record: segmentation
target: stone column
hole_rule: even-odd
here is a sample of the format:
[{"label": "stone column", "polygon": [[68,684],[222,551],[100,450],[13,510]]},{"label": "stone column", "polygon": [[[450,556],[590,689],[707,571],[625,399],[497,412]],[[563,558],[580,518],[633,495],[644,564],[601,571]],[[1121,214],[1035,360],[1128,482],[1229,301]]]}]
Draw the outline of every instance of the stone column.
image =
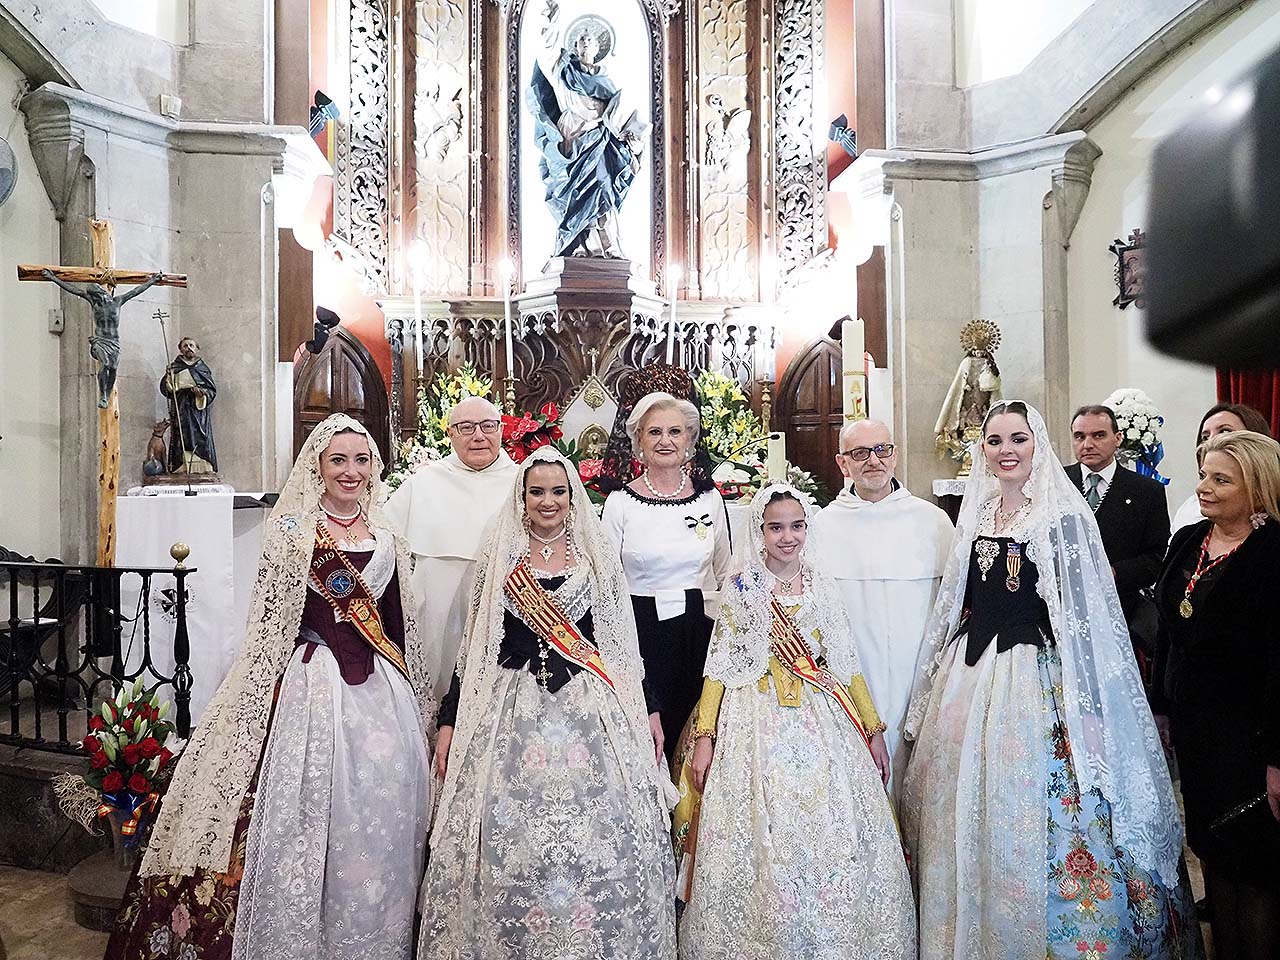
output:
[{"label": "stone column", "polygon": [[894,380],[895,435],[904,452],[900,476],[917,495],[928,496],[933,478],[954,475],[954,465],[939,460],[934,453],[933,426],[962,355],[957,335],[965,322],[980,317],[996,322],[1003,338],[997,357],[1006,397],[1028,400],[1043,412],[1056,447],[1061,448],[1068,436],[1069,367],[1067,346],[1066,249],[1088,190],[1092,168],[1101,151],[1081,132],[1073,132],[973,153],[933,151],[866,151],[845,175],[855,182],[844,187],[864,214],[889,219],[882,231],[867,226],[871,243],[888,242],[889,364]]},{"label": "stone column", "polygon": [[[296,129],[240,124],[181,122],[150,114],[57,84],[46,84],[22,100],[31,148],[60,226],[60,256],[62,264],[90,264],[87,219],[98,216],[113,223],[117,266],[188,273],[189,289],[154,288],[124,307],[120,330],[121,486],[126,489],[140,481],[140,463],[153,423],[167,412],[157,384],[180,336],[196,337],[220,387],[212,414],[221,475],[241,490],[275,489],[284,479],[276,475],[277,429],[291,432],[291,424],[276,424],[276,228],[271,177],[283,169],[284,135]],[[97,501],[97,433],[95,368],[86,345],[92,318],[80,299],[62,296],[67,325],[61,348],[61,421],[62,556],[68,561],[87,560],[95,550]],[[167,349],[153,315],[158,309],[170,314]]]}]

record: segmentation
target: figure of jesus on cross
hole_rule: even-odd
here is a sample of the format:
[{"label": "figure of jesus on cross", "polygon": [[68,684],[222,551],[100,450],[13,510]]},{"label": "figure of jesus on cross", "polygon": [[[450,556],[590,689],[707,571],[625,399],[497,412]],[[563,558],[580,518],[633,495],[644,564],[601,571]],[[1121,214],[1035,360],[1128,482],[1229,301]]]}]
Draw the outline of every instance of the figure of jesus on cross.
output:
[{"label": "figure of jesus on cross", "polygon": [[153,273],[145,282],[116,297],[106,286],[91,282],[79,290],[61,279],[48,267],[40,271],[43,278],[54,283],[66,292],[85,300],[93,312],[94,332],[89,338],[91,356],[98,362],[99,409],[106,409],[116,380],[120,355],[119,320],[120,306],[138,296],[163,279],[163,273]]}]

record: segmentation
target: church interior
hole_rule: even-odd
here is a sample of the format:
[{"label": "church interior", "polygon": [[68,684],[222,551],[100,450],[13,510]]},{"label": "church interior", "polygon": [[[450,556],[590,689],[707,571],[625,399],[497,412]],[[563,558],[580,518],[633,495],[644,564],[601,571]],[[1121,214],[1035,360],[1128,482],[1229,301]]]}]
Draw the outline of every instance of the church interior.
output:
[{"label": "church interior", "polygon": [[[116,901],[81,869],[113,870],[111,832],[74,825],[57,801],[59,777],[88,767],[79,743],[114,679],[146,666],[182,691],[181,726],[191,730],[238,652],[268,514],[311,430],[341,412],[367,426],[394,486],[449,450],[447,411],[462,395],[487,395],[502,411],[507,451],[553,438],[591,480],[632,372],[660,363],[684,369],[701,389],[703,424],[733,524],[764,477],[785,474],[830,501],[846,484],[837,464],[841,426],[867,416],[888,425],[898,451],[897,482],[956,516],[983,412],[1002,396],[1041,410],[1059,461],[1072,463],[1072,411],[1138,390],[1132,460],[1165,483],[1170,512],[1193,496],[1200,416],[1218,401],[1249,402],[1280,428],[1280,377],[1168,357],[1146,340],[1143,283],[1153,153],[1280,45],[1279,0],[481,0],[0,0],[0,825],[0,957],[100,957]],[[564,164],[565,118],[587,101],[606,104],[594,170]],[[588,68],[568,89],[556,63],[569,52]]]}]

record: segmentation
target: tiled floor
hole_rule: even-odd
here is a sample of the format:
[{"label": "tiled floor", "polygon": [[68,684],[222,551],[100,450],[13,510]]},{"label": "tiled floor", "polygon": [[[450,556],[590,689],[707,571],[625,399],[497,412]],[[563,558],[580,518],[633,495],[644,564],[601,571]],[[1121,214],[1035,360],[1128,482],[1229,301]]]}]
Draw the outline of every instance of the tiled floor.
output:
[{"label": "tiled floor", "polygon": [[[108,935],[87,930],[75,923],[66,877],[60,874],[31,871],[0,865],[0,942],[9,960],[100,960],[105,950]],[[1203,884],[1198,863],[1189,855],[1188,864],[1196,897],[1203,896]],[[1208,927],[1203,925],[1205,935],[1208,942]],[[1211,948],[1208,960],[1214,960]]]}]

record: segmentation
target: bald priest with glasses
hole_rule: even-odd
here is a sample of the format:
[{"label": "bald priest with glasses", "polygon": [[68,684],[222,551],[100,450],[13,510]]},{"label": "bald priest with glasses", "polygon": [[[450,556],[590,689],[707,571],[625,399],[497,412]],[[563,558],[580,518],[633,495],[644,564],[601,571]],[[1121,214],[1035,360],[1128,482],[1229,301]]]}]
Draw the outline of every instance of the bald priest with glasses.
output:
[{"label": "bald priest with glasses", "polygon": [[415,559],[411,583],[416,605],[414,617],[426,651],[437,701],[447,694],[464,630],[469,597],[464,595],[469,573],[480,553],[482,539],[490,523],[513,490],[519,467],[501,447],[502,433],[501,411],[484,397],[466,397],[450,410],[448,433],[453,451],[447,458],[427,464],[405,480],[386,502],[385,512],[392,530],[404,537]]},{"label": "bald priest with glasses", "polygon": [[902,730],[927,619],[937,591],[954,531],[949,518],[940,508],[909,493],[894,477],[898,456],[888,426],[872,419],[848,422],[841,431],[837,462],[848,483],[838,497],[820,511],[814,523],[820,568],[834,578],[846,603],[865,678],[883,721],[891,762],[890,792],[895,801],[907,760]]}]

